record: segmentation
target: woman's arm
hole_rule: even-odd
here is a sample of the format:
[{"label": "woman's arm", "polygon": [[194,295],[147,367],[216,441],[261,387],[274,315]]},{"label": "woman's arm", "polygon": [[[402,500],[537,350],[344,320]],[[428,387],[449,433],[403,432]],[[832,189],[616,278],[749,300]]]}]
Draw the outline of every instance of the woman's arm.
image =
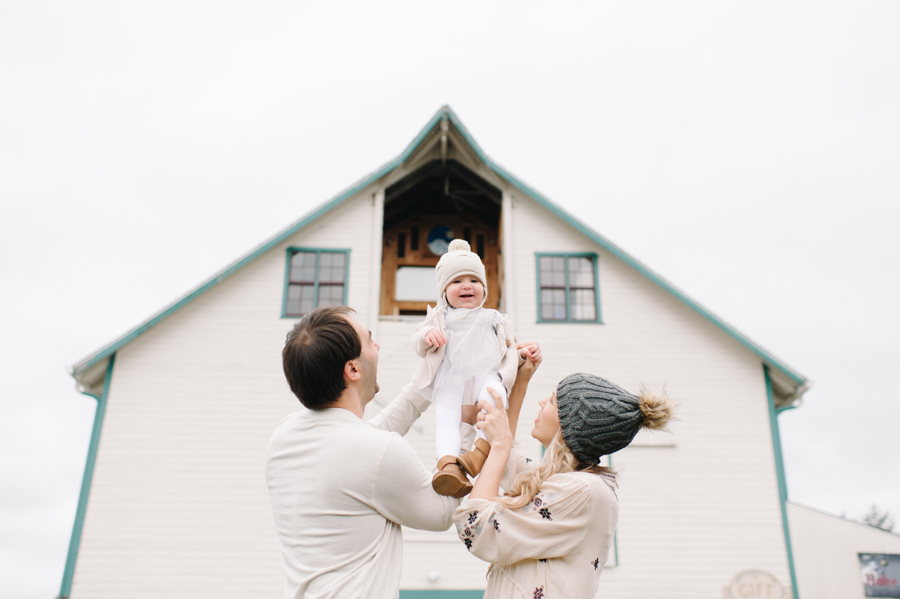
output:
[{"label": "woman's arm", "polygon": [[607,487],[596,499],[587,484],[567,474],[551,483],[547,483],[531,503],[520,509],[506,509],[497,501],[468,497],[460,504],[453,517],[458,535],[472,554],[481,559],[499,565],[506,565],[529,559],[549,559],[568,555],[589,538],[600,547],[608,547],[616,522],[595,517],[594,501],[615,500]]},{"label": "woman's arm", "polygon": [[542,361],[542,355],[537,343],[519,343],[516,350],[527,359],[518,369],[516,379],[511,389],[509,397],[507,414],[509,421],[509,426],[513,439],[515,438],[519,416],[529,382]]},{"label": "woman's arm", "polygon": [[477,417],[478,421],[475,426],[484,432],[486,439],[490,445],[490,452],[475,483],[473,490],[469,496],[474,499],[483,499],[494,500],[499,496],[500,482],[510,454],[513,438],[510,428],[510,421],[500,395],[493,389],[488,387],[488,391],[494,399],[496,406],[487,401],[482,401],[478,404],[481,411]]}]

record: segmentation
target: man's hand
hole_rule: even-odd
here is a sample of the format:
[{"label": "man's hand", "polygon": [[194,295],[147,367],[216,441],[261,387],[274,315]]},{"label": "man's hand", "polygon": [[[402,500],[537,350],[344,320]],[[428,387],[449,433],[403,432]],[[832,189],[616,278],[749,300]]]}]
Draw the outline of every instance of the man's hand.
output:
[{"label": "man's hand", "polygon": [[424,338],[428,345],[434,347],[440,347],[444,346],[447,342],[447,337],[441,332],[436,328],[431,330],[427,333]]},{"label": "man's hand", "polygon": [[474,426],[476,422],[476,418],[478,411],[477,405],[463,405],[461,415],[461,421],[467,424]]}]

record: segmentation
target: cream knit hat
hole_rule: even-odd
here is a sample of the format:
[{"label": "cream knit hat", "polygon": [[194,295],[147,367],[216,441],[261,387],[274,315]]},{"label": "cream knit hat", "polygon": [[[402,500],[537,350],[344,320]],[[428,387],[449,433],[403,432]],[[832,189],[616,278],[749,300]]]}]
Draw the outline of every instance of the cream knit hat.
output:
[{"label": "cream knit hat", "polygon": [[446,303],[445,293],[447,286],[457,278],[464,275],[472,275],[478,278],[484,287],[484,297],[482,306],[488,295],[488,288],[486,282],[485,268],[478,255],[472,252],[469,243],[462,239],[455,239],[449,243],[448,251],[440,259],[436,267],[437,288],[441,299]]}]

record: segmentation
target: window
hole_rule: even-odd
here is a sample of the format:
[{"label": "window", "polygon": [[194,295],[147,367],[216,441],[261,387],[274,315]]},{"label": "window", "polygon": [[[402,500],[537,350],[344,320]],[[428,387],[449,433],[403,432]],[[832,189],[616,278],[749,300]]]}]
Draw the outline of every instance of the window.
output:
[{"label": "window", "polygon": [[438,298],[435,280],[435,267],[401,266],[396,270],[395,291],[395,301],[400,302],[412,302],[423,301],[433,304],[437,302]]},{"label": "window", "polygon": [[586,322],[601,323],[597,282],[597,257],[593,254],[537,254],[538,322]]},{"label": "window", "polygon": [[405,217],[396,224],[384,229],[383,237],[380,312],[381,316],[425,316],[428,305],[435,305],[438,299],[435,278],[435,268],[441,256],[446,253],[450,242],[462,233],[462,238],[470,242],[473,251],[478,253],[484,263],[489,293],[484,307],[498,309],[500,290],[498,232],[463,213],[458,215],[417,215]]},{"label": "window", "polygon": [[282,317],[299,317],[320,306],[346,304],[347,277],[348,273],[349,250],[308,249],[304,248],[288,248],[284,297],[283,304]]}]

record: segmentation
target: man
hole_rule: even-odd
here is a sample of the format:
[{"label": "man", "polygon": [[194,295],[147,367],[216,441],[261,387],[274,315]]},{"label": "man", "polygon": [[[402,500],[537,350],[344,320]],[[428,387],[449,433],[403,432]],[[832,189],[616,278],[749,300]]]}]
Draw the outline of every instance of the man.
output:
[{"label": "man", "polygon": [[435,531],[448,529],[459,500],[437,495],[432,489],[431,476],[412,447],[402,436],[429,405],[410,384],[369,423],[362,420],[364,409],[379,389],[376,380],[379,346],[349,307],[320,307],[303,317],[288,335],[283,352],[283,368],[290,388],[308,410],[292,413],[279,424],[271,438],[267,453],[266,474],[276,528],[281,541],[286,579],[286,596],[293,599],[358,598],[398,598],[402,553],[401,525]]}]

